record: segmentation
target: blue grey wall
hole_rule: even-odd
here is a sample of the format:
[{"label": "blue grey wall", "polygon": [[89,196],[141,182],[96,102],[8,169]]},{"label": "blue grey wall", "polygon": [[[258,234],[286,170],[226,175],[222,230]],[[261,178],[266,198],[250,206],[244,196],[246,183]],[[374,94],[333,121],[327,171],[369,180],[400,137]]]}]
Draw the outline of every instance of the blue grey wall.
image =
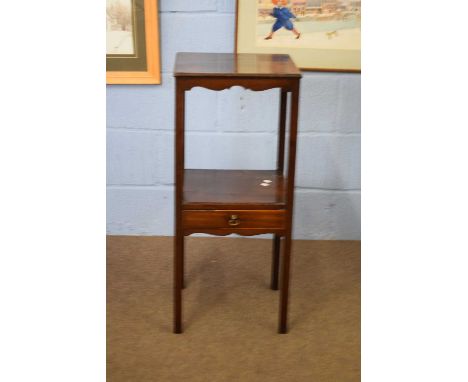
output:
[{"label": "blue grey wall", "polygon": [[[107,234],[138,235],[173,235],[173,168],[174,84],[172,72],[176,51],[189,51],[232,52],[234,48],[235,0],[160,0],[161,55],[162,59],[162,85],[109,85],[107,89]],[[360,239],[360,75],[304,72],[302,78],[296,184],[296,202],[294,236],[301,239]],[[194,168],[254,168],[261,169],[274,168],[278,117],[278,90],[257,93],[234,87],[219,93],[197,88],[187,95],[187,166]]]}]

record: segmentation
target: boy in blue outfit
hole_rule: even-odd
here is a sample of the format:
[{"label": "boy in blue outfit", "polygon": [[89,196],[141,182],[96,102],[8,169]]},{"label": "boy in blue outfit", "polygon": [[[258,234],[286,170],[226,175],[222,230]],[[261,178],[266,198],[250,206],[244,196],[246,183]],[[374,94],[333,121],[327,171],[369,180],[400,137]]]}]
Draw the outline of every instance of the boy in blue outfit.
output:
[{"label": "boy in blue outfit", "polygon": [[288,30],[293,32],[297,40],[301,34],[295,29],[291,19],[297,17],[292,13],[291,13],[287,7],[288,0],[272,0],[273,4],[275,4],[275,8],[273,8],[272,16],[277,19],[273,25],[272,30],[269,35],[264,40],[268,40],[273,38],[273,34],[278,30],[284,27]]}]

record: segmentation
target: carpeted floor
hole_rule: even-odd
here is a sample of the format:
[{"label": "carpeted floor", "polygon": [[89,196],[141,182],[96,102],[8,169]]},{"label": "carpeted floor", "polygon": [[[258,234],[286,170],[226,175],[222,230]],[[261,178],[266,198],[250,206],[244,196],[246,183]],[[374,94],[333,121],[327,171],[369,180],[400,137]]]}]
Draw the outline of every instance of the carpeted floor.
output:
[{"label": "carpeted floor", "polygon": [[271,250],[271,240],[244,238],[186,238],[186,288],[183,293],[183,308],[184,334],[172,334],[172,237],[135,237],[109,236],[107,259],[107,339],[108,364],[107,373],[109,382],[223,382],[279,381],[290,382],[352,382],[360,380],[360,241],[294,241],[293,245],[289,321],[289,334],[277,335],[278,303],[278,292],[269,289]]}]

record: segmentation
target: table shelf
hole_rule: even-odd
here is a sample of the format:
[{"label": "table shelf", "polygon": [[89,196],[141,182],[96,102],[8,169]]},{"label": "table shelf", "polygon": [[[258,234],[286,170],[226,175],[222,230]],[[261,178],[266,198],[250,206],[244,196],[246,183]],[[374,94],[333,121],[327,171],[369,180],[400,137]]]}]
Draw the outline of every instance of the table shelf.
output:
[{"label": "table shelf", "polygon": [[264,210],[285,208],[286,184],[284,177],[275,170],[221,170],[199,169],[185,169],[184,176],[183,209],[197,210],[202,209],[257,209]]}]

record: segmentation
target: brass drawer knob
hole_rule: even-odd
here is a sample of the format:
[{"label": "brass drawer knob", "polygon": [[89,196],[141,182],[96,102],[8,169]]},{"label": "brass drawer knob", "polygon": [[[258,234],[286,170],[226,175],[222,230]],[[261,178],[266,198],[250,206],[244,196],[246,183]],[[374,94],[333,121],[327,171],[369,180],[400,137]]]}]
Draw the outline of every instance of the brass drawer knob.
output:
[{"label": "brass drawer knob", "polygon": [[238,226],[240,224],[240,220],[238,216],[239,215],[231,215],[228,221],[229,225],[232,226]]}]

